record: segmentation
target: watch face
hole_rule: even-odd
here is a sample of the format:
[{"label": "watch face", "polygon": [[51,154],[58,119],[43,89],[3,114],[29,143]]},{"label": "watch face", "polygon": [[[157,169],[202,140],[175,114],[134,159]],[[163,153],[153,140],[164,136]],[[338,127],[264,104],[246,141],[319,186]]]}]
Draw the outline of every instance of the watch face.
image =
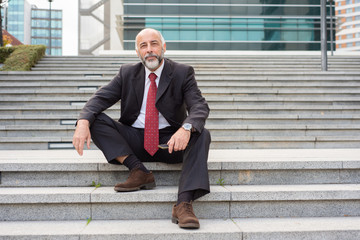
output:
[{"label": "watch face", "polygon": [[183,124],[183,128],[186,130],[190,131],[192,127],[192,125],[188,123],[184,123],[186,124]]}]

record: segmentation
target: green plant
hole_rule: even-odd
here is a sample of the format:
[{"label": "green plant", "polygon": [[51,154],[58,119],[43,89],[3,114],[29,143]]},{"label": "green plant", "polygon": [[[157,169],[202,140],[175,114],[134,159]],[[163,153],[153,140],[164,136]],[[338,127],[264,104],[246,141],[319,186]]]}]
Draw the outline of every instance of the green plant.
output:
[{"label": "green plant", "polygon": [[42,45],[18,45],[20,46],[12,47],[15,50],[5,59],[3,68],[0,70],[5,71],[30,71],[32,66],[34,66],[37,62],[39,60],[45,55],[46,46]]},{"label": "green plant", "polygon": [[97,183],[97,185],[95,181],[92,181],[91,187],[92,186],[96,188],[97,188],[101,187],[101,183]]},{"label": "green plant", "polygon": [[219,179],[216,183],[222,186],[226,185],[225,184],[225,182],[223,178]]},{"label": "green plant", "polygon": [[92,220],[92,218],[90,216],[88,219],[87,217],[87,221],[86,225],[88,225]]},{"label": "green plant", "polygon": [[8,58],[11,53],[15,50],[15,47],[0,47],[0,63],[4,63],[6,59],[7,58]]}]

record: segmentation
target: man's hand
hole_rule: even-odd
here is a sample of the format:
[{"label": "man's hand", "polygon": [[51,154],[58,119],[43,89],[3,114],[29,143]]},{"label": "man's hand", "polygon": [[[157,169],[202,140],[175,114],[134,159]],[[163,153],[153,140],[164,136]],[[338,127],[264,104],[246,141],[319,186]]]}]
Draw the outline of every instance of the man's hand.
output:
[{"label": "man's hand", "polygon": [[180,151],[186,149],[187,146],[190,139],[191,133],[191,132],[186,130],[181,127],[178,131],[174,133],[174,134],[167,143],[169,147],[169,151],[170,155],[173,151]]},{"label": "man's hand", "polygon": [[91,137],[89,126],[89,121],[85,119],[81,119],[77,122],[77,126],[73,136],[73,144],[76,150],[81,157],[83,154],[84,143],[86,142],[87,144],[87,148],[90,149],[90,145]]}]

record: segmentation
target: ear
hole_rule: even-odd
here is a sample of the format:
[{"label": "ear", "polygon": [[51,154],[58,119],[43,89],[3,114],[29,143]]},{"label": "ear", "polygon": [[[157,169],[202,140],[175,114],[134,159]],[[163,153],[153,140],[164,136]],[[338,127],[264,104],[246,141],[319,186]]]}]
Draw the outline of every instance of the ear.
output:
[{"label": "ear", "polygon": [[140,55],[137,49],[136,52],[136,53],[139,58],[140,58]]},{"label": "ear", "polygon": [[166,43],[164,43],[163,48],[165,54],[166,51]]}]

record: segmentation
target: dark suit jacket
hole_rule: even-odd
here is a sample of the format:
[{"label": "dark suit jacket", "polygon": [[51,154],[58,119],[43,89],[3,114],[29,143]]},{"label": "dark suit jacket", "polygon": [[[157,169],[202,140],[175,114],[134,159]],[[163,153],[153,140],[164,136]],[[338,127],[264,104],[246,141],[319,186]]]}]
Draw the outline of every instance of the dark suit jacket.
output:
[{"label": "dark suit jacket", "polygon": [[[156,98],[156,106],[158,110],[173,127],[180,128],[183,123],[191,123],[194,128],[200,133],[203,129],[209,113],[209,108],[207,102],[202,96],[195,80],[194,71],[192,67],[187,65],[181,64],[165,58],[165,63],[158,87]],[[135,122],[140,112],[144,94],[145,76],[145,68],[141,62],[134,64],[126,64],[122,65],[118,73],[111,82],[98,90],[89,100],[82,110],[79,119],[86,119],[90,121],[90,125],[94,121],[97,115],[121,100],[121,115],[119,121],[124,124],[131,125]]]}]

